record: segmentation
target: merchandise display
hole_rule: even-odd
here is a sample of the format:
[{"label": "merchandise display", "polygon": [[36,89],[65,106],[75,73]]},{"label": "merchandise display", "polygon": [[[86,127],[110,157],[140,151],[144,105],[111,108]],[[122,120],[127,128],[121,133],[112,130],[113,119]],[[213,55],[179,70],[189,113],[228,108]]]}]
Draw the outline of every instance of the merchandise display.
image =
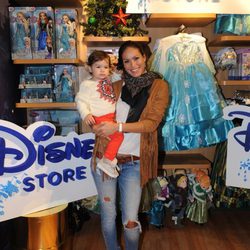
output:
[{"label": "merchandise display", "polygon": [[34,7],[33,14],[31,21],[32,41],[32,54],[34,59],[37,58],[46,59],[55,58],[55,47],[54,20],[54,12],[52,8],[50,7]]},{"label": "merchandise display", "polygon": [[205,43],[206,39],[200,35],[194,34],[179,33],[159,40],[159,45],[153,55],[153,59],[151,69],[162,74],[165,80],[169,83],[170,87],[171,102],[163,122],[161,130],[160,144],[161,150],[172,151],[177,150],[184,150],[209,146],[226,140],[228,131],[234,126],[231,122],[223,119],[223,109],[226,104],[221,94],[214,76],[215,72],[214,66],[206,47]]},{"label": "merchandise display", "polygon": [[30,23],[33,13],[33,8],[29,7],[9,7],[10,25],[11,45],[11,55],[13,60],[18,59],[30,59],[32,58],[31,47],[31,27]]},{"label": "merchandise display", "polygon": [[50,7],[9,7],[11,38],[12,59],[43,59],[64,58],[77,59],[77,18],[78,18],[76,9],[56,9],[55,11]]},{"label": "merchandise display", "polygon": [[[172,227],[186,227],[193,223],[203,224],[209,221],[208,226],[214,223],[214,217],[210,218],[208,212],[211,207],[222,208],[250,208],[250,191],[246,189],[226,186],[226,174],[227,134],[237,124],[223,118],[223,108],[231,104],[250,105],[250,92],[249,88],[250,72],[250,42],[250,15],[218,14],[215,22],[206,24],[208,26],[186,24],[186,19],[177,14],[177,23],[172,12],[167,19],[168,24],[161,13],[153,26],[147,25],[150,20],[150,13],[138,14],[126,13],[127,0],[110,1],[82,0],[64,4],[54,0],[44,2],[43,8],[34,0],[30,7],[9,7],[11,54],[12,60],[21,59],[42,59],[12,62],[25,71],[18,71],[19,77],[18,90],[21,102],[16,104],[17,110],[27,110],[23,120],[29,124],[39,121],[48,121],[56,126],[56,135],[67,136],[71,131],[80,134],[85,130],[75,104],[75,95],[78,91],[80,81],[91,77],[84,62],[86,57],[94,50],[104,50],[110,55],[112,71],[110,77],[112,83],[123,78],[122,71],[117,70],[118,50],[122,42],[132,36],[133,41],[149,32],[149,41],[137,39],[139,43],[152,46],[152,41],[156,41],[148,69],[161,74],[169,84],[170,102],[158,132],[159,150],[176,154],[183,150],[187,150],[184,154],[193,153],[193,149],[204,155],[212,163],[212,170],[205,173],[179,169],[172,176],[172,170],[164,171],[164,175],[150,180],[145,185],[149,189],[146,195],[142,197],[141,212],[146,213],[148,223],[159,228],[167,224],[166,216],[170,215]],[[100,214],[98,195],[74,202],[69,214],[71,220],[67,222],[76,231],[81,230],[81,207]],[[184,32],[203,32],[193,34],[183,33],[180,29],[178,34],[172,31],[178,26],[181,19],[186,26]],[[141,1],[137,3],[145,10],[147,1]],[[79,40],[79,34],[83,30],[83,41]],[[224,42],[223,37],[233,37],[233,42],[229,39]],[[18,5],[24,5],[21,0],[16,0]],[[121,122],[118,129],[122,132]],[[222,37],[221,42],[218,42],[218,37]],[[165,34],[165,38],[157,39]],[[206,35],[207,39],[201,35]]]},{"label": "merchandise display", "polygon": [[54,87],[55,101],[58,102],[73,102],[75,97],[76,89],[76,83],[78,82],[77,75],[78,75],[77,71],[77,67],[73,65],[55,65],[55,83]]},{"label": "merchandise display", "polygon": [[77,57],[76,47],[77,45],[77,35],[76,31],[77,19],[77,11],[74,9],[55,9],[56,31],[56,40],[57,54],[57,58],[73,58],[73,59]]},{"label": "merchandise display", "polygon": [[70,132],[74,132],[79,133],[79,129],[80,117],[78,112],[76,111],[60,110],[53,110],[55,109],[49,110],[38,110],[34,109],[28,111],[28,115],[27,116],[28,120],[28,124],[31,124],[38,121],[47,121],[55,125],[56,129],[56,135],[61,135],[65,136]]},{"label": "merchandise display", "polygon": [[237,59],[237,64],[228,71],[228,79],[231,80],[250,80],[250,48],[242,48],[240,49],[236,49]]},{"label": "merchandise display", "polygon": [[226,34],[245,35],[249,35],[250,33],[250,14],[218,14],[216,18],[215,27],[215,33],[220,34]]},{"label": "merchandise display", "polygon": [[18,88],[21,90],[21,97],[20,102],[23,103],[28,103],[53,102],[53,81],[54,75],[53,77],[54,72],[52,66],[36,66],[38,67],[32,66],[26,66],[24,71],[25,73],[20,75],[20,79]]}]

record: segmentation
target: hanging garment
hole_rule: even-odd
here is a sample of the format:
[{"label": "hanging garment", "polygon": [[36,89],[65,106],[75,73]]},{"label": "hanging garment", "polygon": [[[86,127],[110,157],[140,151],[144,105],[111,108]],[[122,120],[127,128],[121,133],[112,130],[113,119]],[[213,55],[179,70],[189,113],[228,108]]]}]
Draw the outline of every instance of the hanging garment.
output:
[{"label": "hanging garment", "polygon": [[154,56],[151,67],[151,70],[161,73],[170,86],[170,105],[166,111],[166,114],[162,124],[159,139],[160,149],[165,151],[184,150],[209,146],[227,139],[227,133],[233,126],[232,122],[222,119],[225,102],[221,94],[214,76],[215,72],[214,66],[205,45],[205,38],[199,35],[181,34],[170,36],[160,40],[159,45],[153,55]]}]

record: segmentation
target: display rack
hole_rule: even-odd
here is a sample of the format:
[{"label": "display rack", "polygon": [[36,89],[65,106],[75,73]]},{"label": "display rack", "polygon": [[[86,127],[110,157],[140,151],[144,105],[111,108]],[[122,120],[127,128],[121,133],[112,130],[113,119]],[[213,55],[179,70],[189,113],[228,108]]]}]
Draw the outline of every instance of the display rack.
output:
[{"label": "display rack", "polygon": [[63,59],[19,59],[13,60],[13,64],[26,64],[24,65],[33,64],[75,64],[79,65],[83,64],[83,61],[79,59],[69,59],[65,58]]},{"label": "display rack", "polygon": [[118,46],[122,44],[124,42],[129,40],[138,42],[143,43],[148,43],[150,42],[150,38],[146,36],[141,36],[123,37],[101,37],[89,36],[85,36],[84,38],[83,36],[83,41],[86,45],[87,46],[98,47],[102,47],[109,46],[107,47],[114,46]]},{"label": "display rack", "polygon": [[76,103],[72,102],[73,103],[67,103],[54,102],[50,103],[16,103],[16,108],[26,108],[43,109],[76,109]]},{"label": "display rack", "polygon": [[149,27],[177,27],[183,24],[187,27],[202,27],[207,25],[216,20],[216,14],[190,14],[178,13],[174,14],[170,13],[171,14],[151,14],[147,20],[146,22],[146,26]]},{"label": "display rack", "polygon": [[217,47],[224,46],[237,46],[241,47],[250,46],[250,36],[236,36],[224,35],[220,35],[222,36],[217,36],[214,40],[210,42],[208,46],[212,47],[215,46],[219,46]]}]

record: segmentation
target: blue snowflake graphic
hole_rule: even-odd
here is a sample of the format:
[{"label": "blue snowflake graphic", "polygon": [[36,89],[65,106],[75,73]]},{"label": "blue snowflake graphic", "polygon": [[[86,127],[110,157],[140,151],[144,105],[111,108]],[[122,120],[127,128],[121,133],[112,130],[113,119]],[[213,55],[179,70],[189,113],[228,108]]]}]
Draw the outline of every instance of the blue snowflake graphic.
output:
[{"label": "blue snowflake graphic", "polygon": [[18,178],[14,176],[11,181],[9,180],[8,179],[7,184],[3,185],[4,184],[0,184],[0,216],[3,216],[4,214],[4,205],[3,207],[4,200],[8,199],[8,198],[12,197],[13,194],[19,192],[19,187],[21,183],[21,182]]},{"label": "blue snowflake graphic", "polygon": [[244,182],[247,182],[249,173],[250,173],[250,160],[249,158],[245,161],[241,161],[240,164],[238,175],[239,176],[241,176],[242,177]]}]

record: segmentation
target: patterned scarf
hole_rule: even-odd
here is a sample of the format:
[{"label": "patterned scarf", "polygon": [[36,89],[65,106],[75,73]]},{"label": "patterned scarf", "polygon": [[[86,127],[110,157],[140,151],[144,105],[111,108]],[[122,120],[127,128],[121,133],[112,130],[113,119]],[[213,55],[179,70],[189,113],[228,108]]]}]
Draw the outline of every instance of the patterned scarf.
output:
[{"label": "patterned scarf", "polygon": [[133,77],[126,72],[124,74],[124,78],[125,84],[122,89],[121,99],[129,105],[130,107],[129,113],[126,122],[134,122],[138,121],[143,110],[146,105],[149,94],[149,91],[154,80],[163,78],[157,73],[153,72],[147,72],[143,74],[139,77]]}]

